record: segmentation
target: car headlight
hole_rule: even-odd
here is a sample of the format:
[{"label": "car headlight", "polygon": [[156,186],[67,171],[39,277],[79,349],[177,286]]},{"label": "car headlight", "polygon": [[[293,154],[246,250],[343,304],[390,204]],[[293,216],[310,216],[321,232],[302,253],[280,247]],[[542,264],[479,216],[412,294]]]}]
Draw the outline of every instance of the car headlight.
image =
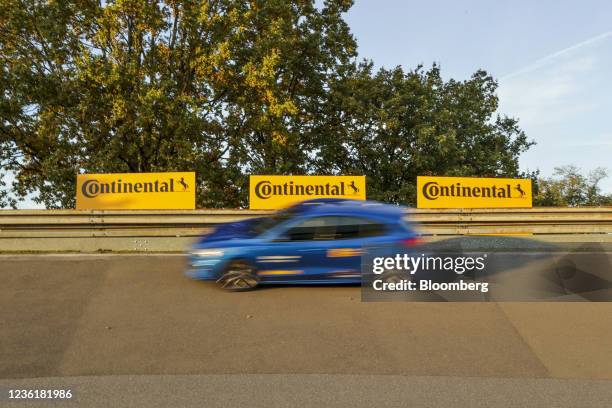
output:
[{"label": "car headlight", "polygon": [[223,256],[224,253],[225,252],[219,249],[197,249],[191,251],[191,254],[201,257],[219,257]]}]

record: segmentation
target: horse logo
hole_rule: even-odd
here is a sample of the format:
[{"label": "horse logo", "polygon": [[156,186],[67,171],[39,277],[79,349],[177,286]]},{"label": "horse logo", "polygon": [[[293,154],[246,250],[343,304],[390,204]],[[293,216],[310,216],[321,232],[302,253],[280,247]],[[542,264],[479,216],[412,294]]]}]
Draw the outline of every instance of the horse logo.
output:
[{"label": "horse logo", "polygon": [[185,182],[184,177],[181,177],[179,181],[179,185],[180,183],[183,188],[183,191],[187,191],[187,190],[189,187],[189,185]]},{"label": "horse logo", "polygon": [[515,186],[515,190],[517,190],[520,194],[520,198],[524,198],[526,193],[522,189],[520,184],[518,184]]}]

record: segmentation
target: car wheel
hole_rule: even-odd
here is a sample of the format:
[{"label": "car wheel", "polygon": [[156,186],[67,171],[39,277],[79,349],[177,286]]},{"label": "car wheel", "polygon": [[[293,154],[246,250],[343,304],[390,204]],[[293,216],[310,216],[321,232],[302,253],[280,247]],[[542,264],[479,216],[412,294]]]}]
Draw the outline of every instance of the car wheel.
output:
[{"label": "car wheel", "polygon": [[259,284],[259,280],[255,273],[254,269],[246,262],[242,261],[232,261],[227,267],[223,274],[217,281],[217,283],[221,288],[232,291],[244,291],[254,289]]}]

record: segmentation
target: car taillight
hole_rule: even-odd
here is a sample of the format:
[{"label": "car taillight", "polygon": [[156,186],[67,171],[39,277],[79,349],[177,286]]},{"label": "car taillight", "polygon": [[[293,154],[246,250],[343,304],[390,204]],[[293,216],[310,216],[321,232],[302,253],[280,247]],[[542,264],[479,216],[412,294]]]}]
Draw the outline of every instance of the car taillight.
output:
[{"label": "car taillight", "polygon": [[413,247],[421,243],[421,239],[418,237],[414,237],[402,240],[401,239],[401,244],[406,247]]}]

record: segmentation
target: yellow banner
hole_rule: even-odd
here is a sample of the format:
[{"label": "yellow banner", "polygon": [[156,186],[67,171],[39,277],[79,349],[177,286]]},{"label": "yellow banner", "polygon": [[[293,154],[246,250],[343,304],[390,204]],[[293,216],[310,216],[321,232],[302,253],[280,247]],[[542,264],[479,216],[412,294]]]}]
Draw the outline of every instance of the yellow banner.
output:
[{"label": "yellow banner", "polygon": [[195,192],[196,188],[194,172],[172,172],[168,173],[127,173],[105,174],[77,174],[76,209],[195,209]]},{"label": "yellow banner", "polygon": [[417,208],[532,208],[532,185],[530,179],[482,178],[417,176]]},{"label": "yellow banner", "polygon": [[366,185],[365,176],[286,176],[264,175],[250,175],[250,183],[249,200],[251,209],[280,209],[301,201],[318,198],[343,198],[361,200],[366,200]]}]

